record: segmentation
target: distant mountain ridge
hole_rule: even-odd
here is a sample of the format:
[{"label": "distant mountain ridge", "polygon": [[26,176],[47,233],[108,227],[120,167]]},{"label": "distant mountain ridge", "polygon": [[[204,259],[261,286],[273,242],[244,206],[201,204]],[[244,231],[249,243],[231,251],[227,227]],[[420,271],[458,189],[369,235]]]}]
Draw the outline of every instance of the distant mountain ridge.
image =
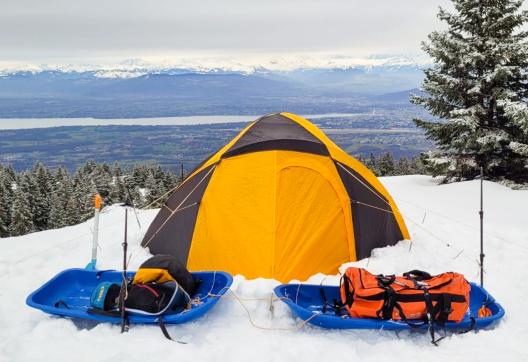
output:
[{"label": "distant mountain ridge", "polygon": [[35,64],[24,61],[14,62],[0,61],[0,76],[7,76],[19,72],[35,73],[46,72],[79,73],[92,73],[98,77],[111,78],[128,78],[147,74],[162,73],[171,75],[185,73],[221,73],[262,74],[274,72],[286,72],[324,70],[339,70],[376,68],[397,69],[401,67],[422,67],[430,65],[430,60],[423,54],[408,54],[406,55],[375,55],[364,58],[341,55],[324,55],[310,56],[304,55],[276,56],[270,55],[259,58],[248,57],[247,55],[223,57],[200,56],[163,59],[145,59],[137,58],[127,59],[118,62],[96,61],[85,63],[85,61],[68,63],[39,63]]},{"label": "distant mountain ridge", "polygon": [[154,69],[127,68],[129,73],[125,76],[101,76],[106,70],[32,70],[3,72],[0,78],[0,118],[67,117],[124,118],[212,114],[260,114],[285,110],[305,114],[364,111],[373,105],[379,108],[379,104],[399,102],[408,105],[408,97],[397,93],[417,88],[423,79],[423,67],[417,64],[389,64],[378,65],[361,65],[337,68],[303,68],[291,70],[270,70],[262,67],[251,72],[226,70],[222,68],[207,69],[202,71],[180,68]]}]

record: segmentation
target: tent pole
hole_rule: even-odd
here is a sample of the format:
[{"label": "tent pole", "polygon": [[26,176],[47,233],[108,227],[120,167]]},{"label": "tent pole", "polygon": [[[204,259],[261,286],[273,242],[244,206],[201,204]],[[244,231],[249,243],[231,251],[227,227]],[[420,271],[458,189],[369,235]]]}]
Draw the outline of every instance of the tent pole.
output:
[{"label": "tent pole", "polygon": [[128,185],[125,184],[126,195],[125,206],[132,206],[133,211],[139,228],[141,231],[141,226],[136,209],[136,207],[133,201]]},{"label": "tent pole", "polygon": [[481,165],[480,174],[480,209],[479,213],[480,217],[480,281],[481,287],[483,287],[484,281],[484,266],[483,266],[485,254],[484,254],[483,231],[483,218],[484,214],[483,207],[483,179],[484,175],[483,168]]}]

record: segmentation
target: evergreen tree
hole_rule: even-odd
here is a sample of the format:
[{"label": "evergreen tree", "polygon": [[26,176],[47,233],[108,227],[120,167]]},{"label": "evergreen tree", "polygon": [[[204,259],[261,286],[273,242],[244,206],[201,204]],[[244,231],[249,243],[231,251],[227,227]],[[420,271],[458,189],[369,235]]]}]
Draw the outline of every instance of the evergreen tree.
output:
[{"label": "evergreen tree", "polygon": [[80,209],[80,205],[79,201],[75,195],[71,194],[65,205],[65,224],[68,225],[73,225],[78,224],[81,220]]},{"label": "evergreen tree", "polygon": [[[33,219],[34,217],[35,207],[35,196],[37,187],[36,186],[36,182],[33,176],[30,172],[26,171],[18,176],[16,183],[16,188],[21,190],[25,197],[30,208],[30,212]],[[34,219],[32,220],[33,228],[34,226]]]},{"label": "evergreen tree", "polygon": [[378,172],[380,176],[389,176],[394,175],[395,168],[394,161],[394,160],[391,154],[387,152],[381,156],[380,157],[377,163],[378,168]]},{"label": "evergreen tree", "polygon": [[158,180],[163,181],[165,177],[165,173],[160,165],[156,167],[152,167],[152,169],[151,170],[154,175],[155,179]]},{"label": "evergreen tree", "polygon": [[94,172],[97,167],[97,163],[93,160],[87,160],[83,166],[82,166],[80,171],[85,175],[90,175]]},{"label": "evergreen tree", "polygon": [[135,180],[133,176],[126,176],[123,180],[124,187],[130,192],[130,194],[133,203],[136,208],[140,208],[144,206],[145,201],[140,190],[140,187],[135,185]]},{"label": "evergreen tree", "polygon": [[60,167],[56,170],[55,174],[53,178],[53,182],[51,186],[51,190],[54,191],[66,192],[66,190],[64,189],[71,187],[72,183],[68,172],[66,168],[64,167]]},{"label": "evergreen tree", "polygon": [[[26,186],[18,184],[14,195],[14,199],[11,212],[12,216],[12,221],[10,225],[10,232],[11,236],[17,236],[26,234],[30,232],[34,231],[33,218],[31,206],[29,202],[29,196],[26,191],[23,191],[28,188]],[[24,179],[22,179],[22,183],[24,183]]]},{"label": "evergreen tree", "polygon": [[166,172],[164,178],[164,182],[163,182],[166,195],[165,196],[161,201],[161,203],[165,203],[171,195],[175,189],[181,183],[180,179],[182,178],[171,172]]},{"label": "evergreen tree", "polygon": [[110,198],[111,198],[113,203],[125,202],[126,200],[127,193],[121,168],[117,162],[115,162],[113,170],[113,179]]},{"label": "evergreen tree", "polygon": [[51,208],[48,223],[48,228],[54,229],[55,228],[60,228],[66,226],[66,218],[64,205],[64,201],[61,197],[61,193],[54,191],[51,197]]},{"label": "evergreen tree", "polygon": [[73,191],[73,195],[77,200],[79,204],[79,211],[80,221],[84,221],[87,220],[93,216],[94,195],[97,191],[94,184],[89,177],[84,174],[84,166],[76,170],[73,180],[72,185]]},{"label": "evergreen tree", "polygon": [[145,201],[145,200],[142,195],[139,187],[135,187],[132,189],[129,188],[129,189],[131,193],[132,200],[136,208],[140,208],[144,206],[146,206]]},{"label": "evergreen tree", "polygon": [[14,169],[12,165],[8,165],[7,167],[4,167],[2,171],[11,182],[15,182],[16,178],[16,174]]},{"label": "evergreen tree", "polygon": [[78,209],[75,213],[73,210],[67,210],[68,201],[72,198],[77,196],[74,193],[73,185],[68,172],[64,167],[60,167],[56,172],[54,179],[53,191],[50,200],[50,214],[48,223],[50,228],[59,228],[70,224],[67,222],[68,213],[73,212],[78,216],[80,212],[78,203]]},{"label": "evergreen tree", "polygon": [[153,207],[158,207],[162,204],[161,200],[155,201],[158,199],[165,193],[165,190],[162,181],[155,179],[153,172],[149,172],[145,182],[146,196],[146,204],[149,205],[154,202],[156,202],[150,206]]},{"label": "evergreen tree", "polygon": [[110,168],[107,164],[103,163],[103,164],[96,166],[95,170],[91,174],[91,178],[95,184],[97,191],[103,199],[103,203],[108,205],[112,204],[111,191],[112,191],[113,177]]},{"label": "evergreen tree", "polygon": [[0,197],[1,207],[2,217],[3,221],[2,222],[7,231],[9,230],[9,226],[11,222],[11,211],[14,198],[14,192],[13,187],[15,180],[15,176],[9,172],[8,168],[4,167],[0,173],[0,190],[1,194]]},{"label": "evergreen tree", "polygon": [[35,165],[33,172],[33,178],[36,186],[34,194],[33,219],[36,230],[46,230],[51,206],[50,202],[52,187],[52,178],[47,168],[40,162]]},{"label": "evergreen tree", "polygon": [[397,175],[408,175],[413,173],[411,162],[405,157],[401,157],[397,162],[396,167],[395,165],[395,170],[394,174]]},{"label": "evergreen tree", "polygon": [[138,165],[134,166],[132,174],[133,182],[134,187],[144,188],[145,186],[145,182],[148,175],[148,170],[146,166],[142,165]]},{"label": "evergreen tree", "polygon": [[11,205],[8,199],[8,194],[3,183],[0,182],[0,237],[9,237],[10,210]]},{"label": "evergreen tree", "polygon": [[519,30],[528,18],[528,12],[519,10],[523,1],[511,0],[452,0],[455,10],[453,14],[441,9],[438,17],[448,25],[447,30],[434,32],[429,35],[429,41],[423,44],[423,49],[433,58],[435,65],[425,71],[423,89],[426,94],[412,97],[412,102],[425,108],[440,119],[439,123],[415,119],[416,124],[425,130],[426,136],[436,142],[437,150],[425,154],[423,159],[430,172],[446,174],[447,178],[471,178],[478,175],[480,166],[484,168],[486,175],[492,178],[508,178],[517,181],[528,181],[528,111],[526,103],[528,92],[528,58],[527,33]]},{"label": "evergreen tree", "polygon": [[380,173],[378,167],[378,162],[376,159],[376,158],[373,153],[370,153],[370,154],[369,158],[365,161],[365,165],[377,176],[380,176]]}]

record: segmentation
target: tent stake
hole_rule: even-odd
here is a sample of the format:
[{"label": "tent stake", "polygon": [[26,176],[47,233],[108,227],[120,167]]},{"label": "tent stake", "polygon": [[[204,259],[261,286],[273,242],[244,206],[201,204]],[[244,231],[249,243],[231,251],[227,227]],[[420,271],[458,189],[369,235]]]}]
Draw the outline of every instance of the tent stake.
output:
[{"label": "tent stake", "polygon": [[480,174],[480,209],[479,213],[480,217],[480,277],[480,281],[481,287],[483,287],[484,281],[484,266],[483,266],[485,254],[484,255],[483,234],[483,218],[484,214],[483,207],[483,179],[484,175],[483,168],[481,165]]}]

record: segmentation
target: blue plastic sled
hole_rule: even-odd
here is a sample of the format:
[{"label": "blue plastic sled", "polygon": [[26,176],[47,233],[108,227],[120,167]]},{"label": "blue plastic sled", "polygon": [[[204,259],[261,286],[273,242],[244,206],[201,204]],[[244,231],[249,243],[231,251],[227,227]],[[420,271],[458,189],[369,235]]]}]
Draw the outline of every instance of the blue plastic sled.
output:
[{"label": "blue plastic sled", "polygon": [[[311,318],[308,323],[324,328],[335,329],[365,329],[404,330],[414,328],[401,321],[388,321],[366,318],[352,318],[348,316],[340,316],[336,314],[333,305],[334,298],[340,301],[339,286],[325,286],[305,284],[285,284],[277,286],[274,290],[276,296],[286,303],[295,315],[304,320]],[[470,300],[470,310],[460,323],[447,322],[445,328],[451,330],[460,330],[472,328],[472,315],[474,318],[474,328],[478,329],[488,326],[502,318],[506,312],[494,299],[488,292],[476,284],[471,283]],[[478,309],[485,303],[492,313],[490,317],[476,318]],[[321,288],[324,288],[324,293],[328,302],[324,314]],[[427,329],[428,325],[424,325],[420,328]]]},{"label": "blue plastic sled", "polygon": [[[90,297],[93,289],[100,283],[106,281],[121,283],[122,273],[118,271],[95,271],[83,269],[69,269],[61,272],[27,297],[26,303],[33,308],[39,309],[47,313],[71,318],[86,319],[100,322],[121,323],[119,317],[87,313],[90,307]],[[219,300],[218,295],[223,295],[229,288],[232,282],[232,275],[220,271],[212,272],[196,272],[191,274],[199,281],[197,289],[191,298],[200,300],[192,304],[192,308],[181,312],[168,312],[163,315],[163,322],[167,324],[175,324],[184,323],[199,318],[209,311]],[[131,323],[139,323],[143,324],[158,323],[158,316],[134,315],[130,314],[128,318]],[[135,272],[127,272],[127,278],[133,278]],[[59,301],[65,302],[56,304]]]}]

